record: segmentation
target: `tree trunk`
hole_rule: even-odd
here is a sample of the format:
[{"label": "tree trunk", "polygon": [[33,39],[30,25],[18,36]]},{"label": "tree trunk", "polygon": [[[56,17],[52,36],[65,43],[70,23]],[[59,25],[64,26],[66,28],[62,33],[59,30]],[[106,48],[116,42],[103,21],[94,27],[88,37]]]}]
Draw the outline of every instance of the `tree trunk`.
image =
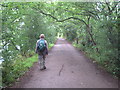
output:
[{"label": "tree trunk", "polygon": [[78,38],[76,38],[76,44],[78,44]]},{"label": "tree trunk", "polygon": [[[90,27],[88,23],[87,28],[88,34],[89,34],[92,42],[94,46],[96,46],[96,42],[94,41],[93,36],[90,31]],[[97,47],[96,49],[97,53],[99,51]]]}]

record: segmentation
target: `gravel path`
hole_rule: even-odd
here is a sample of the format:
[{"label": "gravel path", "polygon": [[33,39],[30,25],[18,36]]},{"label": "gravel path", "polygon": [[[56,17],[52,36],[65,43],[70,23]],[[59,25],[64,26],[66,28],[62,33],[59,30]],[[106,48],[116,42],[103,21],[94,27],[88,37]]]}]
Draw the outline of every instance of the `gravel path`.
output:
[{"label": "gravel path", "polygon": [[63,39],[58,39],[57,43],[56,44],[52,49],[46,59],[46,65],[47,69],[43,71],[41,71],[40,72],[39,67],[37,62],[32,68],[20,81],[20,82],[13,86],[19,88],[117,88],[118,86],[118,81],[115,79],[108,73],[103,70],[100,69],[97,65],[92,63],[92,61],[85,57],[82,52],[80,52],[77,50],[70,44],[65,40]]}]

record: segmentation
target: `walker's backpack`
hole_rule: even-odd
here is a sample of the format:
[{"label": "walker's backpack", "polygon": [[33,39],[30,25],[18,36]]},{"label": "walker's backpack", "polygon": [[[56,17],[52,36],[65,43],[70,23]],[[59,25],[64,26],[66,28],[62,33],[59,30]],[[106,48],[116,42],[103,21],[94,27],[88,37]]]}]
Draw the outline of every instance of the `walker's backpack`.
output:
[{"label": "walker's backpack", "polygon": [[39,39],[37,48],[38,52],[43,52],[45,50],[46,46],[45,40],[40,40]]}]

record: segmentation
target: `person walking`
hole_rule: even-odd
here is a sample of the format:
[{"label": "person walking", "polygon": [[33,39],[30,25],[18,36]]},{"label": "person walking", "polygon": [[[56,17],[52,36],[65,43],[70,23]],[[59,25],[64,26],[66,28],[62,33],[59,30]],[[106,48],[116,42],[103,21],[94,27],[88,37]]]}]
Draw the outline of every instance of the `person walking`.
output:
[{"label": "person walking", "polygon": [[38,55],[39,62],[40,68],[40,70],[42,70],[46,69],[45,62],[46,55],[48,55],[48,46],[47,42],[44,38],[46,37],[44,36],[46,35],[42,34],[38,37],[41,39],[37,40],[36,45],[35,51]]}]

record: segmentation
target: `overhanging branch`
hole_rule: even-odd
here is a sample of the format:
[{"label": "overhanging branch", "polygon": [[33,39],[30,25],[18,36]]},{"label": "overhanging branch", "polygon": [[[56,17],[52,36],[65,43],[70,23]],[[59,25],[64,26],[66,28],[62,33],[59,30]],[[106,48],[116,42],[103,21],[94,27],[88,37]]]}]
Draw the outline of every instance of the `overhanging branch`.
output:
[{"label": "overhanging branch", "polygon": [[74,17],[72,16],[62,20],[59,20],[55,17],[50,14],[48,14],[42,11],[42,10],[38,11],[43,14],[52,18],[56,20],[56,22],[64,22],[64,21],[72,19],[81,21],[82,22],[87,26],[88,26],[85,21],[77,17]]}]

